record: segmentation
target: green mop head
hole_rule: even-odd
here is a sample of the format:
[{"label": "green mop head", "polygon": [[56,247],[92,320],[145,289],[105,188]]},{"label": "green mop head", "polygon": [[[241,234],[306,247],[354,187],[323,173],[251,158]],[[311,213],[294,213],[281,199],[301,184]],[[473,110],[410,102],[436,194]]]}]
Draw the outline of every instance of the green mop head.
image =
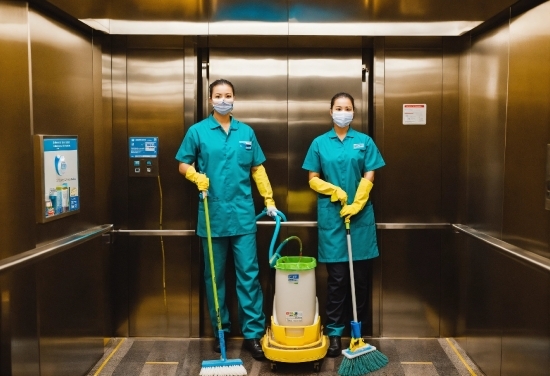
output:
[{"label": "green mop head", "polygon": [[225,347],[224,334],[223,330],[218,330],[219,336],[221,355],[221,360],[208,360],[202,362],[202,367],[199,374],[201,376],[246,376],[247,372],[243,364],[242,360],[238,359],[226,359],[226,351]]},{"label": "green mop head", "polygon": [[352,339],[349,348],[342,351],[344,357],[337,373],[342,376],[361,376],[379,369],[388,364],[388,358],[374,347],[365,343],[361,337],[361,323],[353,321],[351,322],[352,334]]}]

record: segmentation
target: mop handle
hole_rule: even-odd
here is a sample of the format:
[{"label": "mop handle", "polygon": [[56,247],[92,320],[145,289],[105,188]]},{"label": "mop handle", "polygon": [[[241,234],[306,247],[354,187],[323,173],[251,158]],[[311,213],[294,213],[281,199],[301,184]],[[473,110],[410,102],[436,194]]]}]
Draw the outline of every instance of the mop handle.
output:
[{"label": "mop handle", "polygon": [[205,218],[207,233],[207,239],[209,255],[212,282],[213,290],[214,303],[216,312],[218,330],[222,330],[221,317],[220,317],[216,280],[214,262],[212,246],[211,233],[210,226],[208,205],[207,198],[207,193],[205,190],[203,193],[203,198],[205,214]]},{"label": "mop handle", "polygon": [[352,256],[352,248],[350,230],[350,221],[349,217],[346,217],[345,222],[346,232],[347,236],[347,240],[349,264],[350,273],[351,293],[352,297],[353,317],[354,321],[357,322],[357,310],[355,290],[354,272]]}]

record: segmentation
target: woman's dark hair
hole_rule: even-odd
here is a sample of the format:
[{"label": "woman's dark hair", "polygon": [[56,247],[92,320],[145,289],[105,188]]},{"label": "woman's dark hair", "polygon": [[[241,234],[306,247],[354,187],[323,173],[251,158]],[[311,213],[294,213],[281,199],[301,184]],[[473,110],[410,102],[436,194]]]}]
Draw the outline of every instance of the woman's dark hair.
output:
[{"label": "woman's dark hair", "polygon": [[230,81],[223,79],[218,79],[210,84],[209,87],[209,97],[211,98],[214,87],[221,85],[227,85],[231,87],[233,92],[233,95],[235,95],[235,90],[233,85]]},{"label": "woman's dark hair", "polygon": [[352,105],[352,109],[355,109],[354,104],[354,98],[349,94],[345,92],[341,92],[336,94],[332,97],[331,102],[330,109],[331,107],[331,110],[334,105],[335,100],[339,98],[347,98],[351,101]]}]

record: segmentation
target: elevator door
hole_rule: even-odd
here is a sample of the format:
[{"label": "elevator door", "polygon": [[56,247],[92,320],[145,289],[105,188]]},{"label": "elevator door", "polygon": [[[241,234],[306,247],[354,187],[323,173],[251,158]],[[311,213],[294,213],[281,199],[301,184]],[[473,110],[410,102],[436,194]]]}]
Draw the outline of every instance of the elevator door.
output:
[{"label": "elevator door", "polygon": [[[231,81],[235,87],[235,102],[233,114],[235,118],[253,127],[267,160],[264,164],[271,182],[277,207],[287,216],[288,221],[316,221],[316,196],[308,185],[307,172],[301,168],[306,153],[313,139],[331,129],[330,102],[333,95],[342,91],[350,93],[355,99],[355,118],[351,126],[364,132],[368,126],[362,122],[364,106],[363,101],[365,87],[362,83],[362,47],[331,48],[294,48],[288,47],[268,48],[210,48],[207,78],[209,83],[221,78]],[[272,298],[268,260],[269,247],[273,234],[274,226],[259,226],[257,236],[258,254],[261,282],[264,293],[264,309],[268,320],[271,315],[271,304]],[[303,255],[317,257],[317,227],[283,227],[276,246],[290,235],[297,235],[303,241]],[[233,259],[229,256],[227,270],[228,295],[227,302],[233,324],[232,335],[241,335],[238,321],[238,309],[234,286],[235,281]],[[326,280],[325,266],[317,265],[317,294],[322,313],[325,302]],[[290,242],[282,251],[282,255],[298,255],[299,246]],[[253,185],[254,202],[257,214],[263,209],[263,201]],[[207,317],[203,317],[202,333],[206,336],[213,334]]]}]

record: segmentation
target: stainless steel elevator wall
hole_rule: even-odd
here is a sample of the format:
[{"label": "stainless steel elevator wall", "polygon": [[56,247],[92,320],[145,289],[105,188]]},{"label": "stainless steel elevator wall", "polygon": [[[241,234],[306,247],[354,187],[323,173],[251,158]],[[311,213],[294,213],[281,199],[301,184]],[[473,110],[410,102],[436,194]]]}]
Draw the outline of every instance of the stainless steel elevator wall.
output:
[{"label": "stainless steel elevator wall", "polygon": [[[375,40],[375,100],[376,142],[380,146],[387,165],[377,175],[376,183],[378,199],[376,208],[377,222],[416,223],[431,223],[444,222],[442,177],[443,165],[443,132],[444,112],[443,101],[446,96],[456,94],[456,89],[443,92],[443,79],[450,76],[443,74],[444,52],[442,38],[381,38]],[[412,336],[439,336],[441,280],[437,271],[441,266],[441,232],[426,230],[389,230],[379,232],[381,259],[377,261],[376,278],[380,280],[380,335],[405,337]],[[426,125],[403,125],[403,104],[418,103],[427,105]]]},{"label": "stainless steel elevator wall", "polygon": [[[109,221],[107,196],[110,173],[109,142],[111,135],[109,124],[102,121],[102,80],[101,47],[99,40],[93,41],[93,31],[74,28],[23,3],[1,1],[0,6],[0,42],[2,77],[0,105],[4,121],[1,127],[5,165],[0,185],[4,209],[0,217],[2,236],[0,253],[3,258],[21,253],[95,225],[99,221]],[[34,375],[66,375],[83,373],[103,354],[103,340],[110,332],[108,281],[108,247],[98,239],[77,247],[69,254],[57,255],[40,264],[27,265],[16,270],[5,272],[0,276],[1,302],[1,374]],[[35,134],[58,135],[77,135],[79,139],[79,153],[81,209],[78,214],[43,224],[36,224],[33,214],[42,203],[35,201],[35,186],[40,187],[40,182],[35,182],[32,138]]]},{"label": "stainless steel elevator wall", "polygon": [[[191,73],[197,72],[187,60],[196,61],[196,53],[191,49],[191,56],[186,56],[184,37],[133,37],[113,39],[113,99],[114,157],[118,162],[115,168],[115,223],[126,229],[192,229],[196,214],[196,202],[189,199],[197,193],[178,172],[178,165],[174,158],[184,134],[185,103],[193,105],[193,97],[186,96],[189,78],[185,74],[185,66],[190,67]],[[120,269],[120,275],[116,277],[115,288],[121,298],[117,303],[116,330],[120,335],[190,337],[199,335],[198,326],[200,313],[197,309],[199,296],[197,266],[200,262],[199,244],[197,238],[162,237],[119,238],[116,266]],[[159,136],[159,178],[127,178],[128,140],[129,136]]]},{"label": "stainless steel elevator wall", "polygon": [[[550,213],[544,209],[545,162],[545,149],[550,140],[550,109],[548,105],[550,94],[549,66],[550,38],[546,21],[550,15],[550,3],[546,2],[522,14],[503,19],[499,25],[466,42],[459,69],[460,79],[460,98],[461,154],[465,156],[467,170],[462,170],[460,180],[467,183],[467,190],[461,191],[462,200],[466,199],[465,222],[472,227],[542,256],[549,257]],[[455,235],[454,244],[456,249],[447,253],[458,267],[452,272],[458,283],[456,290],[456,335],[462,345],[487,374],[518,375],[547,375],[550,368],[550,331],[548,323],[550,304],[550,279],[547,273],[504,256],[497,251],[471,239]]]}]

